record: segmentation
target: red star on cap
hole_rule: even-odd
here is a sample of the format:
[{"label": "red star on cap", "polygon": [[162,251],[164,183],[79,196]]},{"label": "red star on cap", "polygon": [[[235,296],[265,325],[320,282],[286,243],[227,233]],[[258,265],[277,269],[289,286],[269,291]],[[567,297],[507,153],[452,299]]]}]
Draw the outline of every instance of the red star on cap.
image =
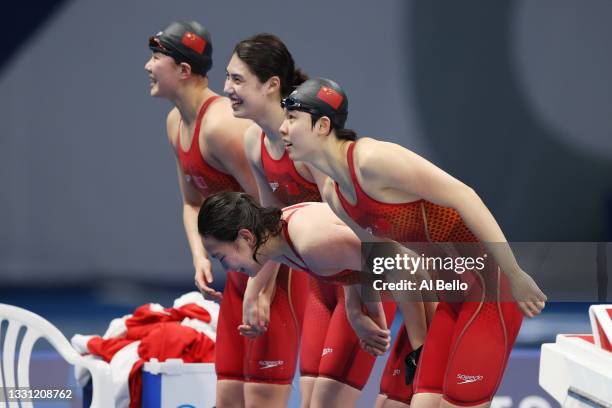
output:
[{"label": "red star on cap", "polygon": [[319,90],[316,97],[331,106],[336,111],[343,101],[343,96],[331,88],[326,86],[322,86]]}]

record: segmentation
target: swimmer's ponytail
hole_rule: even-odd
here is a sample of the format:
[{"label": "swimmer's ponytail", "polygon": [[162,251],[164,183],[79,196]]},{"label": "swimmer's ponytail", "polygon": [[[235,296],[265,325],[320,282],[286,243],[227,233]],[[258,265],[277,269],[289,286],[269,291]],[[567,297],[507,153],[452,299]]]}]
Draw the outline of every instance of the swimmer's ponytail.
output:
[{"label": "swimmer's ponytail", "polygon": [[335,129],[335,134],[338,139],[342,140],[355,141],[357,136],[356,132],[350,129],[342,128],[344,129]]},{"label": "swimmer's ponytail", "polygon": [[293,78],[293,82],[292,84],[294,88],[296,88],[307,80],[308,80],[308,75],[304,73],[304,72],[297,68],[294,71]]},{"label": "swimmer's ponytail", "polygon": [[284,43],[276,35],[265,33],[260,33],[238,43],[234,48],[233,53],[239,57],[249,68],[262,84],[273,76],[278,76],[281,84],[281,98],[288,96],[296,87],[307,79],[303,73],[295,68],[295,64],[292,56]]}]

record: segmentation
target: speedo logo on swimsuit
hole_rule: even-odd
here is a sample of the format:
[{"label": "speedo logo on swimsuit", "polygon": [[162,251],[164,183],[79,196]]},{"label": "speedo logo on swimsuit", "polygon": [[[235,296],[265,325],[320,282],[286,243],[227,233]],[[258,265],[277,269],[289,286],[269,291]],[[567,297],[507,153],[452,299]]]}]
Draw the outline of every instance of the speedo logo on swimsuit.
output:
[{"label": "speedo logo on swimsuit", "polygon": [[260,369],[265,370],[263,369],[268,369],[283,365],[284,363],[285,362],[281,360],[278,360],[274,361],[259,361]]},{"label": "speedo logo on swimsuit", "polygon": [[208,188],[208,186],[206,182],[204,177],[200,176],[192,176],[192,178],[197,187],[202,190],[207,190]]},{"label": "speedo logo on swimsuit", "polygon": [[331,348],[324,348],[322,352],[322,356],[324,356],[333,352],[333,349]]},{"label": "speedo logo on swimsuit", "polygon": [[199,189],[203,190],[207,190],[208,186],[204,177],[200,176],[192,176],[188,174],[186,176],[185,174],[185,179],[189,184],[193,179],[193,181]]},{"label": "speedo logo on swimsuit", "polygon": [[270,182],[269,184],[273,192],[274,192],[278,189],[279,185],[279,183],[277,182]]},{"label": "speedo logo on swimsuit", "polygon": [[401,370],[399,369],[395,369],[393,372],[392,376],[397,376],[401,374]]},{"label": "speedo logo on swimsuit", "polygon": [[463,374],[458,374],[457,376],[458,380],[463,381],[456,384],[462,384],[471,383],[483,380],[485,378],[481,375],[471,376]]}]

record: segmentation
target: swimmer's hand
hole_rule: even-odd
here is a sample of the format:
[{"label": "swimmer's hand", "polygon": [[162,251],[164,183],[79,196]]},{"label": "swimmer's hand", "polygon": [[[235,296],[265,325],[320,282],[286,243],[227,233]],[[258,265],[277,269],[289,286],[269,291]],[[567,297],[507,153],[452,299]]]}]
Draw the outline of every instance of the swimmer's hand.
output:
[{"label": "swimmer's hand", "polygon": [[263,331],[257,326],[243,324],[238,326],[238,330],[240,334],[241,335],[253,340],[260,335],[264,333],[267,329],[263,330]]},{"label": "swimmer's hand", "polygon": [[269,294],[263,291],[259,296],[257,304],[259,309],[257,309],[258,315],[257,319],[260,328],[264,328],[267,330],[270,320],[270,308],[272,299]]},{"label": "swimmer's hand", "polygon": [[268,297],[264,294],[262,294],[257,297],[246,296],[246,292],[243,301],[243,324],[238,327],[240,334],[252,339],[266,332],[269,324],[270,304]]},{"label": "swimmer's hand", "polygon": [[205,256],[199,256],[194,258],[193,262],[195,270],[195,284],[206,300],[222,300],[222,293],[215,290],[215,289],[208,286],[213,280],[212,265],[209,259]]},{"label": "swimmer's hand", "polygon": [[389,348],[391,339],[390,330],[382,329],[368,316],[360,310],[356,310],[352,312],[347,311],[348,318],[350,323],[358,337],[359,337],[361,346],[369,353],[375,356],[384,355]]},{"label": "swimmer's hand", "polygon": [[509,277],[512,294],[520,309],[525,316],[532,318],[541,313],[544,308],[547,297],[540,289],[533,279],[528,274],[521,270]]}]

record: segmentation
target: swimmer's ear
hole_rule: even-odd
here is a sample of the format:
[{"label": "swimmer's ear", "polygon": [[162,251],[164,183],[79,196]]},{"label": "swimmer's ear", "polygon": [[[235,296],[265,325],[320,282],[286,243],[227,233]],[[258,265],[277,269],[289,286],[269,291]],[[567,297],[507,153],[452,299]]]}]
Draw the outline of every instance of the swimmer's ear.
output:
[{"label": "swimmer's ear", "polygon": [[180,74],[181,78],[186,78],[190,76],[192,72],[191,65],[185,62],[181,62],[179,65]]},{"label": "swimmer's ear", "polygon": [[272,76],[265,82],[266,90],[268,94],[273,94],[277,92],[280,94],[281,90],[281,82],[279,77],[277,76]]},{"label": "swimmer's ear", "polygon": [[249,246],[254,247],[256,243],[256,239],[255,235],[249,230],[244,228],[238,231],[238,238],[240,238],[246,241]]},{"label": "swimmer's ear", "polygon": [[328,135],[331,131],[331,123],[330,119],[326,116],[323,116],[317,120],[317,133],[320,135],[324,136]]}]

